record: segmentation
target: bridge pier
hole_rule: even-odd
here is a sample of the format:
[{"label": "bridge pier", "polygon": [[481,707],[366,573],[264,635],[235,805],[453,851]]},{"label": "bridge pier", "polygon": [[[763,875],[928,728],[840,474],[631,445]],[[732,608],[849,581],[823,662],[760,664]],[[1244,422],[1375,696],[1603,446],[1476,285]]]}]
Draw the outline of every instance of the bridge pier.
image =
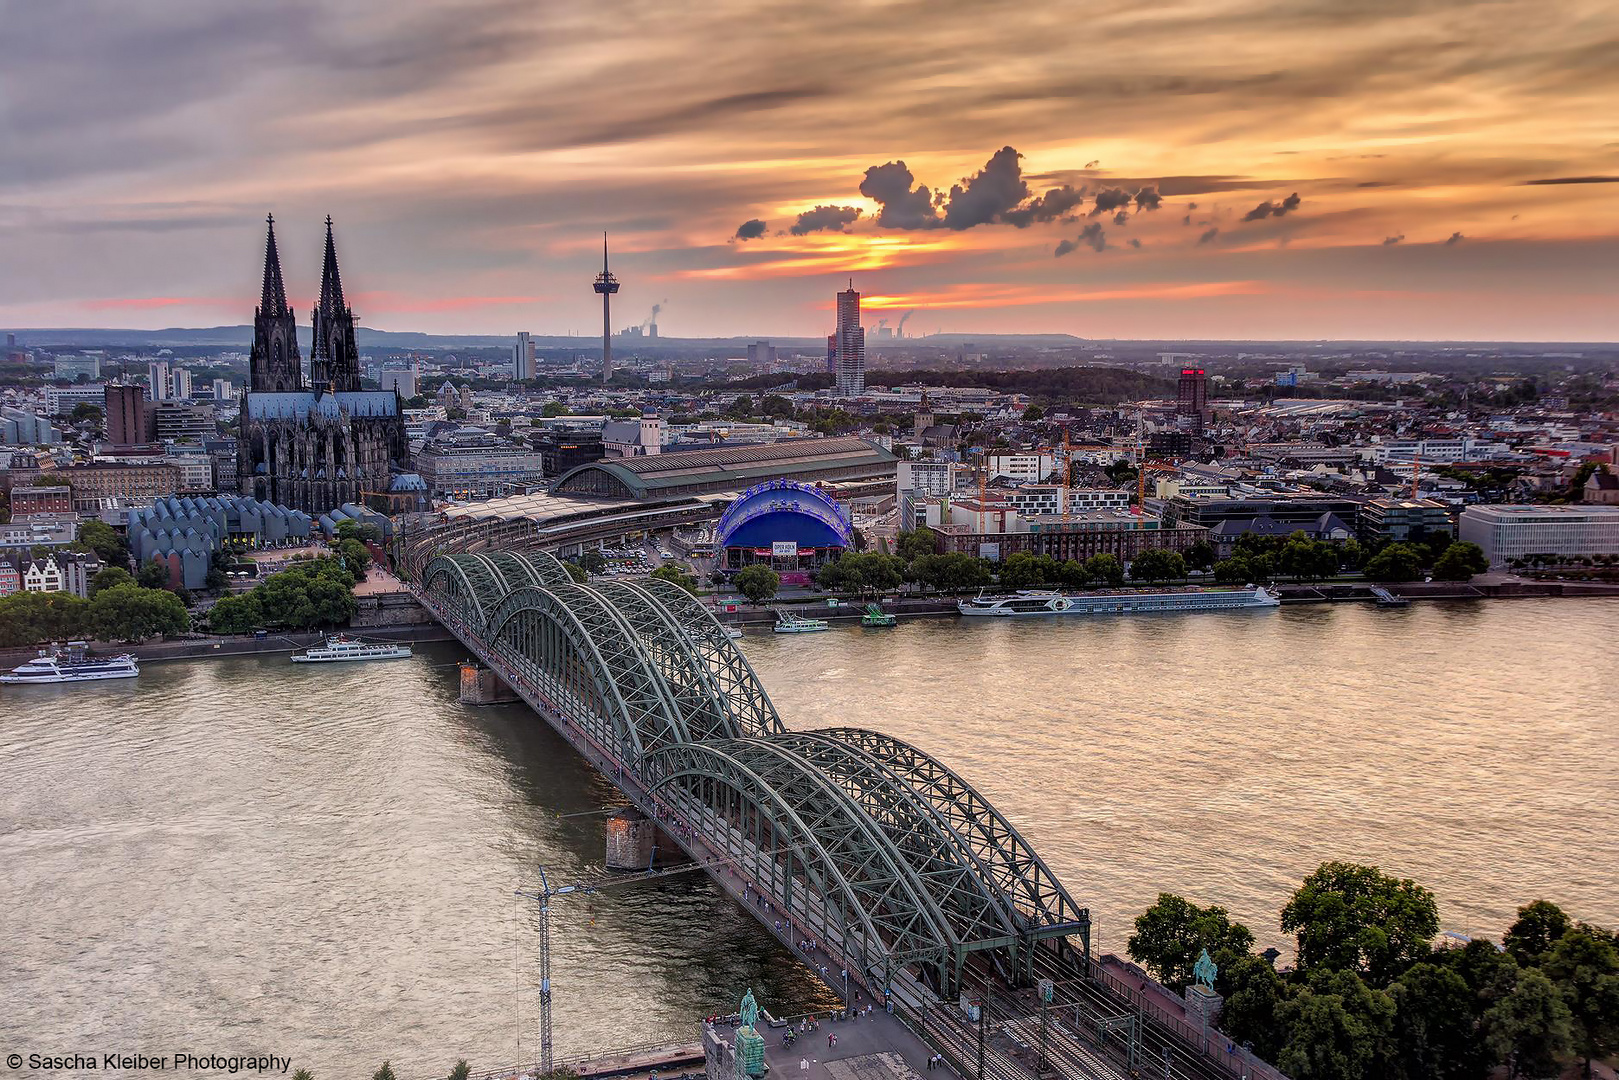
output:
[{"label": "bridge pier", "polygon": [[679,849],[657,824],[634,806],[628,806],[607,818],[605,830],[605,866],[612,870],[644,871],[651,868],[671,852],[679,853]]},{"label": "bridge pier", "polygon": [[518,695],[489,668],[483,667],[471,661],[462,663],[460,670],[460,701],[465,704],[482,705],[518,701]]}]

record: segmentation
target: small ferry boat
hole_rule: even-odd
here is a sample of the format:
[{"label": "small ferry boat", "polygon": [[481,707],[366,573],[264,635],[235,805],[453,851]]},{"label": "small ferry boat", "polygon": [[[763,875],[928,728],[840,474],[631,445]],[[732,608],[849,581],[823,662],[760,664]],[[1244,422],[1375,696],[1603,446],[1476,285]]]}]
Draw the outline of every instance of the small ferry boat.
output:
[{"label": "small ferry boat", "polygon": [[83,641],[69,641],[63,649],[41,650],[38,657],[0,676],[0,683],[17,684],[40,683],[60,683],[130,678],[138,677],[139,669],[134,657],[124,654],[107,657],[94,657],[90,655],[87,643]]},{"label": "small ferry boat", "polygon": [[829,630],[829,623],[824,620],[806,618],[792,613],[778,611],[777,620],[774,626],[774,633],[804,633]]},{"label": "small ferry boat", "polygon": [[308,648],[304,652],[294,654],[290,659],[296,663],[341,662],[409,658],[414,654],[408,645],[393,643],[375,643],[331,634],[322,644]]},{"label": "small ferry boat", "polygon": [[738,640],[744,637],[743,632],[740,628],[728,626],[724,628],[727,637],[733,640]]},{"label": "small ferry boat", "polygon": [[869,603],[861,619],[862,626],[873,627],[891,627],[896,625],[897,617],[891,613],[884,612],[878,603]]},{"label": "small ferry boat", "polygon": [[1091,593],[1067,594],[1046,590],[1025,590],[1003,595],[982,595],[957,602],[958,612],[970,616],[1086,615],[1154,613],[1245,609],[1272,609],[1280,606],[1280,600],[1261,586],[1228,589],[1205,589],[1198,587],[1160,591],[1108,591]]}]

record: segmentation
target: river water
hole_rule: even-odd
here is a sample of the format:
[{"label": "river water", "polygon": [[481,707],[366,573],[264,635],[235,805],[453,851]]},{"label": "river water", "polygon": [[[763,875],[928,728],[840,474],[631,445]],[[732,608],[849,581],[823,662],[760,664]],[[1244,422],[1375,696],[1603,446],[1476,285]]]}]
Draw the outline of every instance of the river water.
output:
[{"label": "river water", "polygon": [[[353,1075],[391,1057],[402,1077],[442,1075],[459,1056],[481,1068],[537,1055],[536,912],[512,890],[535,883],[541,863],[557,882],[587,877],[602,860],[601,808],[615,803],[613,790],[523,706],[467,707],[457,702],[453,645],[421,646],[410,662],[296,668],[280,656],[148,665],[135,683],[0,689],[0,1050],[280,1053],[324,1076]],[[1226,906],[1266,944],[1285,946],[1275,915],[1301,876],[1329,857],[1371,862],[1434,889],[1446,930],[1498,935],[1519,903],[1546,896],[1592,922],[1619,923],[1619,736],[1612,697],[1611,657],[1619,600],[1422,604],[1391,612],[1358,605],[1131,619],[917,620],[886,631],[843,628],[816,635],[749,634],[742,645],[790,727],[873,726],[931,751],[970,779],[1028,836],[1079,901],[1092,907],[1099,947],[1121,950],[1130,919],[1165,889]],[[732,1005],[747,986],[777,1013],[828,1003],[824,990],[704,879],[673,878],[555,902],[552,923],[557,1053],[691,1036],[691,1019]]]}]

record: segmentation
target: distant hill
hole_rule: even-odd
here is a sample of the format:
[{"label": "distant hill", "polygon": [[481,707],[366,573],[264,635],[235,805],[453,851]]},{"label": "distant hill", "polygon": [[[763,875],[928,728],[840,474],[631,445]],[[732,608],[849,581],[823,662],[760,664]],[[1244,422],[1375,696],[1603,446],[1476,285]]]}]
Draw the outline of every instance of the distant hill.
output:
[{"label": "distant hill", "polygon": [[[113,348],[215,347],[248,350],[252,339],[252,325],[242,325],[152,330],[94,328],[31,328],[15,330],[20,345],[48,347]],[[361,326],[356,331],[357,344],[363,348],[439,350],[465,348],[510,348],[513,335],[443,335],[403,331],[385,331]],[[1064,334],[940,334],[926,337],[884,340],[868,339],[868,347],[876,350],[920,345],[939,348],[986,345],[1043,347],[1081,344],[1083,339]],[[650,352],[660,347],[733,349],[739,353],[753,341],[768,340],[779,347],[809,350],[824,349],[824,338],[771,335],[746,335],[716,338],[614,338],[615,350]],[[599,338],[574,336],[532,336],[538,349],[591,349],[599,347]],[[310,341],[310,328],[299,326],[299,341],[307,352]]]}]

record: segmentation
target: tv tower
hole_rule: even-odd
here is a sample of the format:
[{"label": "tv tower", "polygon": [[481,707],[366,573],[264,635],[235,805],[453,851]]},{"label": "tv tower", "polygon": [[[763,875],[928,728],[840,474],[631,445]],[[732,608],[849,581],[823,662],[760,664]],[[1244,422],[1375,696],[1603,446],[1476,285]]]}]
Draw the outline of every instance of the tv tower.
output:
[{"label": "tv tower", "polygon": [[618,292],[620,284],[608,269],[608,256],[607,235],[604,230],[603,239],[603,271],[596,277],[593,287],[595,292],[602,296],[603,304],[603,370],[602,379],[604,383],[610,381],[612,374],[611,334],[610,311],[610,297]]}]

